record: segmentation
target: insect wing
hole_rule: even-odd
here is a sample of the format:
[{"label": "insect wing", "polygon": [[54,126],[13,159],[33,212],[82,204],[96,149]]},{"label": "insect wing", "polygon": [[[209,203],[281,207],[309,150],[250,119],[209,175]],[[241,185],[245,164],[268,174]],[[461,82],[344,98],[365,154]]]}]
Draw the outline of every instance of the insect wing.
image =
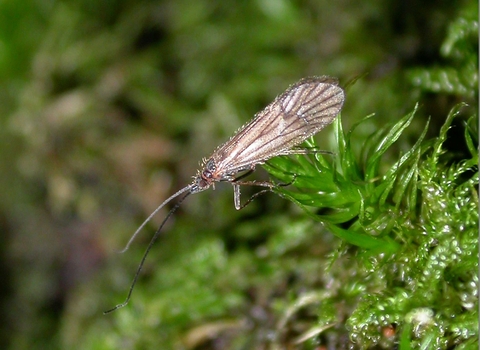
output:
[{"label": "insect wing", "polygon": [[260,164],[273,157],[284,154],[293,147],[301,143],[309,137],[315,134],[333,121],[342,108],[344,100],[344,92],[338,85],[337,80],[329,77],[309,77],[301,80],[289,88],[262,111],[257,114],[254,119],[245,125],[227,142],[218,148],[211,157],[215,160],[218,173],[231,174],[251,168],[256,164]]}]

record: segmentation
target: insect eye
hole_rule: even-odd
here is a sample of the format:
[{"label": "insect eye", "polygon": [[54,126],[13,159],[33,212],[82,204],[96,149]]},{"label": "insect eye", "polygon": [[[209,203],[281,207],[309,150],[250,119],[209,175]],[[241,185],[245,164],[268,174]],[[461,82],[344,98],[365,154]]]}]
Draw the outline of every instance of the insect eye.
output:
[{"label": "insect eye", "polygon": [[213,159],[210,159],[206,164],[206,169],[210,172],[212,172],[216,170],[216,165]]},{"label": "insect eye", "polygon": [[202,172],[202,177],[207,179],[211,179],[213,176],[211,172],[212,171],[210,171],[207,169]]}]

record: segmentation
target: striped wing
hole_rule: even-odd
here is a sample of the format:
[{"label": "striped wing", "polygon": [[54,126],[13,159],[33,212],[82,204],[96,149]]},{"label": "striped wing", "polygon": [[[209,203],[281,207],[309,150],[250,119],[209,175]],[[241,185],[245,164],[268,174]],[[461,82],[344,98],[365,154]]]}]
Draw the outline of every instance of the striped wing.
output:
[{"label": "striped wing", "polygon": [[333,121],[342,108],[344,100],[344,92],[338,85],[338,80],[324,76],[322,77],[311,77],[303,79],[291,86],[262,111],[257,114],[254,119],[245,125],[228,141],[217,149],[211,157],[215,160],[217,172],[225,174],[233,174],[251,167],[256,164],[260,164],[275,156],[285,154],[292,148],[318,132]]}]

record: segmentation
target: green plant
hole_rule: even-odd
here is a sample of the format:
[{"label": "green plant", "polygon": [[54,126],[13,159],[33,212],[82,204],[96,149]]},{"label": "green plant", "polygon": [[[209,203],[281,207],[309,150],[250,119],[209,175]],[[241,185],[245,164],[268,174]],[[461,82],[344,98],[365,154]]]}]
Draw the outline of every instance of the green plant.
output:
[{"label": "green plant", "polygon": [[[337,290],[330,290],[328,300],[319,300],[319,324],[325,324],[321,311],[323,303],[341,304],[346,296],[352,308],[344,314],[351,340],[365,347],[381,344],[393,344],[395,338],[385,339],[381,329],[392,329],[410,340],[413,347],[435,344],[435,348],[446,348],[453,345],[472,343],[476,336],[478,312],[476,296],[478,257],[477,227],[478,223],[478,177],[477,128],[475,116],[470,118],[465,129],[465,139],[471,156],[453,164],[443,147],[451,123],[463,106],[459,105],[452,110],[437,138],[425,141],[427,126],[414,146],[408,151],[384,173],[380,171],[383,156],[414,118],[415,110],[394,124],[378,130],[357,154],[350,141],[351,131],[345,136],[339,119],[336,124],[336,135],[338,142],[338,154],[334,155],[335,162],[326,162],[331,156],[310,155],[309,159],[299,157],[295,159],[285,157],[275,159],[266,166],[270,174],[283,181],[290,179],[295,174],[294,191],[278,187],[277,192],[306,210],[310,218],[321,222],[344,242],[334,255],[336,259],[345,254],[358,261],[357,272],[339,283]],[[331,270],[343,269],[342,263],[337,266],[334,258],[331,263]],[[346,242],[358,249],[344,249]],[[411,316],[423,312],[425,319]],[[343,322],[338,317],[334,322]]]},{"label": "green plant", "polygon": [[[274,159],[265,166],[271,175],[287,183],[293,178],[294,191],[279,186],[276,191],[305,210],[309,217],[324,224],[327,229],[341,239],[340,245],[331,256],[330,269],[327,273],[342,279],[331,287],[322,286],[309,301],[318,306],[318,318],[315,326],[299,338],[313,340],[330,327],[344,323],[351,341],[363,348],[378,346],[389,348],[398,342],[401,349],[417,349],[478,348],[478,119],[471,108],[462,102],[450,111],[437,137],[427,140],[428,123],[414,145],[392,164],[388,165],[387,152],[411,123],[417,111],[417,107],[403,118],[378,130],[369,137],[359,151],[351,142],[352,133],[362,121],[345,134],[339,118],[336,123],[337,153],[333,155],[290,158],[285,157]],[[464,11],[451,25],[441,53],[452,60],[449,66],[411,69],[406,76],[424,92],[447,93],[462,97],[467,100],[479,94],[476,88],[478,80],[477,59],[472,39],[478,25],[471,11]],[[472,114],[455,126],[463,125],[463,141],[457,143],[458,149],[465,148],[466,152],[456,152],[446,146],[452,122],[463,113]],[[300,305],[305,296],[299,295],[290,304]],[[323,312],[332,308],[342,313]],[[355,260],[354,269],[349,262],[350,258]]]}]

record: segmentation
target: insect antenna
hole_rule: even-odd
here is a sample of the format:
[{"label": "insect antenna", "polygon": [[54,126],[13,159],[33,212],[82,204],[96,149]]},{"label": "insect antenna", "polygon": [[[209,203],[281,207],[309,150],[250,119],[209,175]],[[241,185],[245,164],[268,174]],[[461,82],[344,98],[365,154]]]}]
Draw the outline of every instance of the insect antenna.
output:
[{"label": "insect antenna", "polygon": [[[168,198],[153,211],[149,216],[138,228],[132,236],[126,245],[124,249],[123,249],[118,253],[123,253],[127,251],[134,240],[139,233],[145,226],[163,207],[165,205],[173,199],[183,193],[189,190],[191,190],[192,186],[193,185],[188,185],[177,192]],[[171,215],[169,213],[169,215],[167,217]],[[163,227],[163,222],[162,225]]]},{"label": "insect antenna", "polygon": [[[168,220],[179,207],[181,204],[192,192],[187,192],[174,206],[168,213],[150,241],[139,265],[137,269],[132,282],[130,286],[129,291],[125,300],[123,303],[117,305],[111,309],[103,312],[104,315],[108,314],[127,305],[130,299],[139,276],[150,250],[160,235],[162,229],[165,224]],[[169,198],[160,205],[149,217],[140,227],[135,233],[127,245],[127,248],[136,235],[145,224],[150,220],[153,215],[157,212],[166,204],[172,199],[186,191],[191,189],[191,186],[189,185],[176,193]]]}]

